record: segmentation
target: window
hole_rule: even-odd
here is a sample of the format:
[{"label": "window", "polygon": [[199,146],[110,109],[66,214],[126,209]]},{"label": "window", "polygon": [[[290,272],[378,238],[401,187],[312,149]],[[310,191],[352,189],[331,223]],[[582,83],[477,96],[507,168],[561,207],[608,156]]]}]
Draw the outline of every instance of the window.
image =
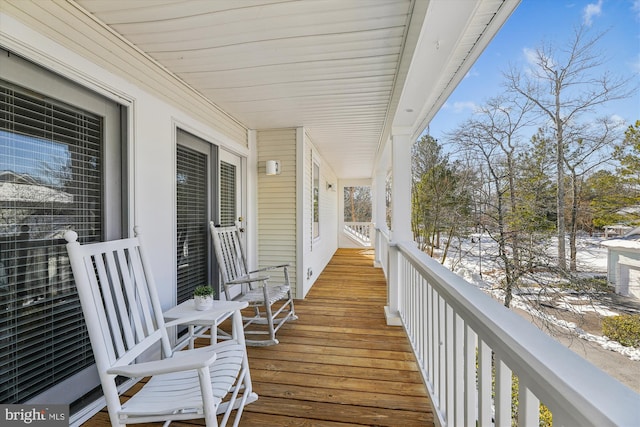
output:
[{"label": "window", "polygon": [[385,200],[386,214],[386,218],[385,218],[388,229],[391,230],[392,216],[392,175],[390,174],[386,176],[385,187]]},{"label": "window", "polygon": [[7,403],[65,401],[69,404],[98,385],[93,368],[93,357],[69,264],[63,235],[66,230],[74,229],[83,243],[121,236],[123,216],[121,156],[120,106],[35,66],[0,49],[4,80],[0,80],[0,255],[0,370],[0,401]]},{"label": "window", "polygon": [[236,165],[222,161],[220,163],[220,225],[225,226],[231,226],[235,225],[237,214],[237,193],[236,189],[237,175],[237,170]]},{"label": "window", "polygon": [[312,204],[313,214],[312,236],[314,240],[319,238],[319,165],[314,160],[312,163]]}]

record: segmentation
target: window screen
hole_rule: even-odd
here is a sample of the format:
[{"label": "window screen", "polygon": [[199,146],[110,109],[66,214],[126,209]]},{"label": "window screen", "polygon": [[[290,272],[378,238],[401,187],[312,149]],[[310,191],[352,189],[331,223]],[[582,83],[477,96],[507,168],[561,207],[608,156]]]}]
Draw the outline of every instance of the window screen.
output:
[{"label": "window screen", "polygon": [[93,358],[73,280],[62,235],[69,228],[77,231],[83,243],[102,239],[103,131],[102,118],[10,84],[0,80],[0,311],[0,403],[20,403],[93,364]]},{"label": "window screen", "polygon": [[199,285],[209,284],[208,237],[209,239],[208,224],[208,155],[181,145],[177,145],[177,175],[176,179],[177,219],[177,302],[180,303],[192,298],[194,288]]},{"label": "window screen", "polygon": [[236,188],[236,166],[232,164],[221,161],[220,164],[220,194],[221,198],[220,203],[220,225],[225,226],[231,226],[235,225],[237,208],[236,203],[237,199]]}]

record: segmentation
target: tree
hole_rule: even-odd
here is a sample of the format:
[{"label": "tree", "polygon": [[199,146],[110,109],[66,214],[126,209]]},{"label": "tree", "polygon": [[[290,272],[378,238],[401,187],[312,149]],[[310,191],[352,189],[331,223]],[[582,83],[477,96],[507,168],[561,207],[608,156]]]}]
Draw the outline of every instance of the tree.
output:
[{"label": "tree", "polygon": [[570,145],[578,143],[579,139],[573,138],[567,139],[565,133],[568,127],[577,123],[583,114],[590,113],[597,107],[612,100],[628,97],[634,91],[627,86],[630,79],[612,77],[607,70],[599,74],[600,67],[606,63],[607,58],[596,48],[604,32],[589,38],[585,25],[574,31],[574,36],[563,49],[544,43],[532,52],[532,67],[524,72],[513,67],[504,73],[508,90],[532,102],[540,114],[549,120],[555,142],[556,187],[558,254],[558,268],[566,269],[565,171],[567,153],[571,152]]},{"label": "tree", "polygon": [[630,195],[628,188],[620,175],[611,171],[602,169],[594,173],[585,180],[585,201],[588,205],[591,223],[593,227],[602,229],[605,226],[625,222],[625,217],[621,212],[624,208],[633,204],[634,199]]},{"label": "tree", "polygon": [[441,262],[445,261],[447,249],[452,237],[460,226],[467,222],[468,210],[468,198],[461,184],[461,176],[456,165],[450,163],[447,155],[443,154],[442,148],[435,139],[427,134],[414,144],[412,156],[412,228],[415,241],[419,242],[420,250],[430,249],[430,255],[434,257],[434,250],[440,246],[440,236],[442,231],[448,232],[447,246],[444,251]]},{"label": "tree", "polygon": [[518,199],[516,159],[521,151],[521,130],[530,125],[527,117],[532,104],[527,100],[520,104],[517,98],[508,99],[500,97],[491,99],[477,111],[476,117],[468,120],[449,134],[450,139],[459,145],[469,158],[481,162],[490,186],[494,190],[490,198],[485,196],[483,200],[492,200],[494,205],[484,214],[493,218],[493,227],[488,229],[492,238],[498,244],[498,257],[503,267],[505,276],[503,289],[505,296],[504,305],[509,307],[514,290],[526,269],[522,254],[522,225],[519,199]]},{"label": "tree", "polygon": [[640,120],[636,120],[635,124],[629,126],[625,132],[625,136],[622,144],[617,147],[614,152],[614,157],[621,163],[618,171],[626,182],[630,185],[630,189],[636,196],[640,194]]},{"label": "tree", "polygon": [[547,137],[544,129],[539,129],[538,133],[531,137],[529,148],[520,152],[517,159],[517,178],[518,197],[520,201],[518,213],[523,230],[528,234],[537,233],[548,233],[555,230],[556,213],[555,202],[555,184],[551,178],[553,166],[553,156],[552,141]]},{"label": "tree", "polygon": [[372,211],[371,188],[368,186],[352,186],[344,188],[344,222],[371,222]]},{"label": "tree", "polygon": [[576,241],[579,224],[580,209],[582,198],[582,185],[585,177],[611,159],[611,148],[618,138],[619,125],[606,117],[589,124],[585,124],[576,129],[570,126],[567,140],[572,142],[568,143],[564,155],[564,162],[568,175],[570,186],[570,222],[569,236],[570,250],[570,270],[574,273],[577,269],[577,248]]},{"label": "tree", "polygon": [[626,210],[625,220],[635,225],[640,223],[640,124],[640,120],[636,120],[635,124],[629,126],[625,132],[625,137],[622,143],[614,150],[614,158],[619,161],[618,176],[625,188],[625,196],[623,199],[624,206],[620,210]]},{"label": "tree", "polygon": [[625,132],[625,137],[623,142],[615,151],[615,158],[620,161],[620,173],[631,182],[637,185],[640,185],[640,120],[636,120],[635,124],[629,126]]}]

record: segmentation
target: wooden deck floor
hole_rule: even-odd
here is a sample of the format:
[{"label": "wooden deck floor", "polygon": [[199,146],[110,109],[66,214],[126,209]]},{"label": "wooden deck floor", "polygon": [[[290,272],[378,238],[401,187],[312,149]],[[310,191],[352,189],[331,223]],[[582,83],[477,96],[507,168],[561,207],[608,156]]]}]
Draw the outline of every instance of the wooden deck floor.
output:
[{"label": "wooden deck floor", "polygon": [[[363,426],[434,426],[428,398],[407,340],[401,328],[386,326],[383,307],[386,303],[386,284],[382,271],[372,267],[373,254],[370,250],[340,249],[322,273],[305,300],[296,301],[296,309],[299,319],[284,325],[278,334],[280,344],[269,347],[249,347],[249,362],[255,389],[260,399],[246,407],[240,425],[244,427],[255,426],[265,427],[296,426],[332,427]],[[109,424],[106,410],[91,418],[84,426],[104,426]],[[176,422],[172,426],[203,425],[202,421]]]}]

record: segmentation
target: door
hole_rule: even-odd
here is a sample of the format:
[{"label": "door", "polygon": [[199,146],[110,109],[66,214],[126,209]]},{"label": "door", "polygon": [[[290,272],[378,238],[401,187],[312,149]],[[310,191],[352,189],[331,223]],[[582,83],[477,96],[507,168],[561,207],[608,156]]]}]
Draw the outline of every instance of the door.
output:
[{"label": "door", "polygon": [[14,55],[0,49],[0,180],[0,367],[0,402],[5,403],[48,403],[71,404],[100,384],[68,260],[63,235],[68,228],[76,231],[82,243],[122,237],[126,216],[123,194],[122,147],[123,107]]},{"label": "door", "polygon": [[176,254],[177,272],[177,304],[192,298],[193,291],[198,285],[211,284],[215,289],[217,286],[212,273],[211,248],[208,226],[208,222],[212,212],[215,212],[216,194],[213,189],[217,188],[215,181],[217,176],[216,147],[209,143],[185,131],[177,130],[176,164],[176,233],[177,250]]}]

